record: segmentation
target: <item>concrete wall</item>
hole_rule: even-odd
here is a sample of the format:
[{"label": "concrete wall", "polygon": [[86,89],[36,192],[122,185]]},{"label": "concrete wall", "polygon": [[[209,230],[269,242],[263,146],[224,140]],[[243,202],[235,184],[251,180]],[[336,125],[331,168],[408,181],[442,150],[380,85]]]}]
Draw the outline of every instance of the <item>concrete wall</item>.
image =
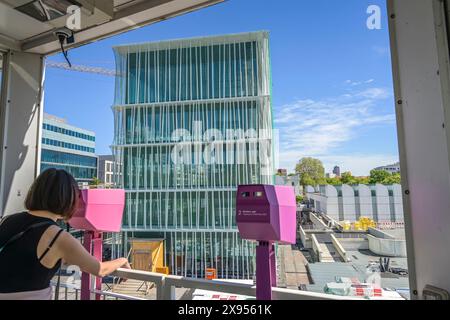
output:
[{"label": "concrete wall", "polygon": [[392,185],[393,197],[393,208],[394,210],[393,215],[395,219],[395,222],[402,222],[404,221],[402,193],[401,185],[397,184]]},{"label": "concrete wall", "polygon": [[355,193],[354,188],[348,185],[342,185],[342,203],[343,211],[340,215],[344,217],[344,220],[356,221],[356,210]]},{"label": "concrete wall", "polygon": [[375,201],[376,213],[377,217],[377,221],[391,221],[390,205],[388,188],[385,186],[381,184],[376,184],[374,188],[376,192],[376,197],[373,197],[372,200]]},{"label": "concrete wall", "polygon": [[343,248],[347,251],[367,250],[369,249],[368,241],[366,239],[348,238],[349,239],[342,238],[338,238],[339,242]]},{"label": "concrete wall", "polygon": [[352,222],[356,221],[361,217],[367,217],[378,222],[403,222],[403,211],[401,187],[397,184],[387,186],[378,184],[369,186],[365,185],[349,186],[351,185],[334,186],[328,185],[319,187],[319,192],[311,187],[307,188],[307,194],[309,198],[314,200],[316,211],[323,213],[332,218],[338,221],[342,221],[346,220]]},{"label": "concrete wall", "polygon": [[372,228],[369,228],[369,233],[367,237],[369,246],[369,250],[376,254],[381,255],[395,257],[406,257],[406,241],[403,239],[397,239],[392,235],[381,230]]},{"label": "concrete wall", "polygon": [[315,214],[311,213],[310,215],[310,219],[314,225],[314,228],[318,230],[324,230],[328,229],[327,225],[317,216]]},{"label": "concrete wall", "polygon": [[373,228],[369,228],[368,231],[369,234],[375,237],[383,239],[395,239],[395,237],[390,234],[387,233],[381,230]]},{"label": "concrete wall", "polygon": [[385,239],[376,237],[369,234],[367,237],[369,246],[369,250],[374,253],[379,255],[393,257],[407,257],[406,245],[406,241],[397,239]]},{"label": "concrete wall", "polygon": [[331,233],[331,237],[333,245],[336,250],[344,261],[346,262],[352,260],[348,257],[347,256],[347,252],[337,238],[332,234]]},{"label": "concrete wall", "polygon": [[372,203],[372,196],[370,188],[366,185],[357,185],[356,188],[358,192],[359,195],[358,200],[359,206],[358,211],[360,217],[367,217],[371,219],[374,219]]},{"label": "concrete wall", "polygon": [[300,225],[299,229],[299,233],[301,241],[304,247],[308,249],[312,249],[312,243],[310,238],[305,232],[304,230]]},{"label": "concrete wall", "polygon": [[321,259],[321,252],[319,243],[315,235],[313,234],[310,235],[312,245],[312,249],[314,252],[320,263]]}]

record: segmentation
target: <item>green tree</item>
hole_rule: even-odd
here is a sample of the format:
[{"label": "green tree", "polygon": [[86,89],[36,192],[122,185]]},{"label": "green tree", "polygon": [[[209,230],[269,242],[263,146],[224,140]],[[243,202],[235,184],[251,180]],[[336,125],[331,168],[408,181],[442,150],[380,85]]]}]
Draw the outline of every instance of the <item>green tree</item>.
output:
[{"label": "green tree", "polygon": [[93,178],[89,185],[93,187],[98,187],[101,183],[101,182],[97,177],[93,177]]},{"label": "green tree", "polygon": [[391,175],[389,172],[382,170],[371,170],[370,174],[369,183],[370,184],[384,183],[385,179],[386,179]]},{"label": "green tree", "polygon": [[315,185],[322,184],[326,183],[325,174],[325,170],[321,161],[310,157],[305,157],[300,160],[296,166],[295,170],[297,174],[299,174],[300,179],[300,183],[303,187],[304,191],[307,185]]},{"label": "green tree", "polygon": [[304,198],[303,196],[299,195],[297,196],[296,197],[296,203],[298,204],[302,203],[302,202]]},{"label": "green tree", "polygon": [[348,185],[356,184],[358,183],[356,178],[350,173],[352,172],[344,172],[343,174],[342,172],[341,180],[342,184],[350,184]]},{"label": "green tree", "polygon": [[356,181],[356,184],[367,184],[365,185],[369,184],[369,177],[355,177]]},{"label": "green tree", "polygon": [[372,170],[370,174],[369,182],[370,184],[374,184],[378,183],[387,185],[394,184],[400,184],[401,182],[401,177],[400,173],[394,173],[392,174],[386,171],[382,170]]},{"label": "green tree", "polygon": [[401,182],[401,177],[399,173],[394,173],[385,178],[382,182],[382,184],[390,185],[391,184],[400,184]]},{"label": "green tree", "polygon": [[330,185],[341,185],[342,183],[342,182],[339,177],[334,177],[332,178],[328,178],[326,179],[326,183]]}]

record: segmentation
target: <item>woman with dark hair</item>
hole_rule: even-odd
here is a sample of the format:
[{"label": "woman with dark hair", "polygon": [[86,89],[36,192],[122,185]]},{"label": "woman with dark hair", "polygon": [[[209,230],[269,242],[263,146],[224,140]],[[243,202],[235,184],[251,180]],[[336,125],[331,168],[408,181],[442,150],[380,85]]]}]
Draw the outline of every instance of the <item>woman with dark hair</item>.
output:
[{"label": "woman with dark hair", "polygon": [[105,276],[120,268],[131,268],[126,257],[107,262],[101,262],[89,254],[77,239],[60,228],[57,223],[58,220],[68,221],[72,216],[76,208],[79,194],[79,190],[76,182],[72,176],[64,170],[48,169],[37,178],[31,187],[25,201],[25,206],[28,211],[10,215],[2,219],[0,223],[0,299],[15,300],[42,300],[51,299],[52,295],[50,281],[59,269],[63,261],[70,265],[76,265],[83,271],[99,277]]}]

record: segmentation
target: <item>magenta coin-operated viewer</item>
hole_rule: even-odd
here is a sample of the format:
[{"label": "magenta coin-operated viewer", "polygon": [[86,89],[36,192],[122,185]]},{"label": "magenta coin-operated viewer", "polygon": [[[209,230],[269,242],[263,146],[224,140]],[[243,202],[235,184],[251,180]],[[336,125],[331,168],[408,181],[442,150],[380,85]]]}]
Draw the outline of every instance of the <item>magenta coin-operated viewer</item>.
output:
[{"label": "magenta coin-operated viewer", "polygon": [[236,199],[236,220],[240,236],[244,239],[257,241],[258,243],[256,250],[256,298],[259,300],[272,300],[272,287],[276,287],[276,258],[275,254],[274,243],[287,244],[296,244],[296,201],[294,188],[286,186],[260,185],[242,185],[238,187]]},{"label": "magenta coin-operated viewer", "polygon": [[[87,189],[80,191],[80,196],[77,209],[69,222],[70,226],[76,229],[84,231],[84,247],[100,261],[102,258],[103,243],[102,232],[120,232],[125,202],[125,191],[121,189]],[[81,282],[81,300],[90,300],[91,288],[94,287],[91,283],[90,275],[83,272]],[[96,278],[95,282],[95,289],[101,290],[101,278]],[[101,297],[96,294],[97,301]]]}]

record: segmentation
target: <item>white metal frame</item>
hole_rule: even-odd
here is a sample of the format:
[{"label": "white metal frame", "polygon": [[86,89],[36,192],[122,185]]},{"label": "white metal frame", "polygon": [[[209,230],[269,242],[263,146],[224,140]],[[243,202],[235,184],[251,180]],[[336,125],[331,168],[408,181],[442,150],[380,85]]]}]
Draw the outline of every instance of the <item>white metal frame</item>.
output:
[{"label": "white metal frame", "polygon": [[0,215],[10,214],[23,210],[23,203],[29,187],[40,171],[40,151],[42,131],[44,67],[44,57],[40,55],[13,51],[8,51],[4,56],[4,63],[2,87],[2,94],[0,104],[0,206]]},{"label": "white metal frame", "polygon": [[446,26],[444,1],[434,0],[427,1],[419,0],[388,0],[388,8],[396,107],[396,112],[402,179],[403,200],[411,297],[413,299],[421,299],[423,290],[426,285],[433,285],[450,291],[450,278],[447,273],[450,268],[450,258],[448,247],[450,240],[450,196],[450,128],[449,47]]}]

